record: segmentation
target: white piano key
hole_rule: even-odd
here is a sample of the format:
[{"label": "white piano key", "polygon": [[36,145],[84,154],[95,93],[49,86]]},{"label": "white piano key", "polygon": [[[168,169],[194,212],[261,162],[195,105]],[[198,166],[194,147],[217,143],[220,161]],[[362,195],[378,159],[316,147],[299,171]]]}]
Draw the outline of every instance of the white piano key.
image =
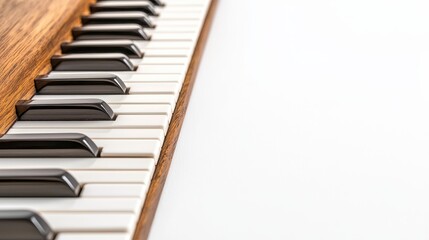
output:
[{"label": "white piano key", "polygon": [[130,94],[171,94],[176,95],[180,92],[181,84],[175,83],[130,83],[125,85],[131,88],[130,89]]},{"label": "white piano key", "polygon": [[146,171],[142,170],[136,171],[119,171],[121,170],[113,171],[99,171],[101,170],[94,171],[74,170],[70,170],[69,173],[73,175],[78,182],[82,184],[89,183],[138,183],[149,184],[153,173],[153,171]]},{"label": "white piano key", "polygon": [[187,69],[187,66],[183,65],[140,65],[134,74],[135,73],[157,74],[181,74],[186,73]]},{"label": "white piano key", "polygon": [[[183,74],[155,74],[137,73],[131,72],[133,73],[125,72],[103,72],[105,73],[109,73],[114,74],[121,78],[125,83],[134,83],[157,82],[179,82],[179,83],[183,82],[185,75]],[[51,76],[67,75],[72,74],[76,74],[97,73],[95,72],[66,72],[54,71],[49,74]]]},{"label": "white piano key", "polygon": [[27,209],[39,212],[124,212],[137,213],[142,205],[144,199],[138,198],[64,198],[0,198],[0,210]]},{"label": "white piano key", "polygon": [[144,198],[146,193],[148,189],[148,185],[144,184],[87,184],[84,185],[81,194],[80,192],[80,197],[84,198],[87,197],[98,197],[96,198],[103,197],[127,197]]},{"label": "white piano key", "polygon": [[109,104],[109,105],[115,113],[115,114],[124,115],[166,115],[170,117],[172,113],[173,109],[172,109],[171,105],[167,104]]},{"label": "white piano key", "polygon": [[162,19],[173,19],[182,20],[180,19],[189,20],[195,20],[202,21],[203,17],[203,14],[198,12],[190,12],[192,13],[186,12],[181,13],[179,12],[164,12],[157,18]]},{"label": "white piano key", "polygon": [[170,33],[158,32],[154,32],[151,38],[151,41],[194,41],[198,38],[198,34],[196,33]]},{"label": "white piano key", "polygon": [[138,170],[153,171],[155,166],[155,160],[152,158],[0,158],[0,169],[34,169],[57,168],[68,170]]},{"label": "white piano key", "polygon": [[132,238],[132,234],[130,233],[118,233],[108,232],[106,233],[60,233],[56,236],[55,240],[131,240]]},{"label": "white piano key", "polygon": [[182,33],[195,33],[199,30],[198,26],[193,26],[175,25],[171,26],[162,24],[158,24],[155,29],[145,29],[146,32],[151,35],[159,33],[169,33],[173,34],[177,33],[181,34]]},{"label": "white piano key", "polygon": [[32,98],[35,100],[44,100],[67,99],[101,99],[109,104],[169,104],[173,106],[175,105],[175,96],[172,94],[128,94],[126,95],[36,95]]},{"label": "white piano key", "polygon": [[184,57],[188,59],[189,62],[191,60],[189,59],[192,54],[192,51],[187,49],[146,49],[148,50],[143,50],[144,52],[144,56],[149,57]]},{"label": "white piano key", "polygon": [[187,65],[190,60],[189,58],[185,57],[143,57],[142,59],[134,60],[133,58],[133,61],[139,65],[143,65],[141,66],[144,67],[148,65]]},{"label": "white piano key", "polygon": [[191,42],[181,41],[171,41],[159,42],[147,41],[135,40],[134,42],[141,50],[156,49],[185,49],[190,50],[193,48],[193,44]]},{"label": "white piano key", "polygon": [[41,215],[47,222],[50,227],[56,232],[126,232],[130,232],[134,230],[138,215],[131,213],[41,213]]},{"label": "white piano key", "polygon": [[70,128],[79,129],[83,128],[116,129],[122,129],[120,128],[130,129],[134,128],[141,129],[160,129],[164,130],[164,135],[168,128],[169,118],[164,115],[118,115],[115,121],[18,121],[12,126],[15,128]]},{"label": "white piano key", "polygon": [[94,139],[94,141],[98,146],[103,148],[100,155],[103,159],[103,157],[140,157],[153,158],[157,161],[161,148],[162,144],[157,140],[148,140],[144,139],[136,140],[110,140]]},{"label": "white piano key", "polygon": [[51,128],[36,128],[32,129],[26,128],[15,128],[13,127],[6,133],[11,134],[39,133],[81,133],[86,135],[92,139],[154,139],[163,142],[164,138],[164,131],[161,129],[81,129]]}]

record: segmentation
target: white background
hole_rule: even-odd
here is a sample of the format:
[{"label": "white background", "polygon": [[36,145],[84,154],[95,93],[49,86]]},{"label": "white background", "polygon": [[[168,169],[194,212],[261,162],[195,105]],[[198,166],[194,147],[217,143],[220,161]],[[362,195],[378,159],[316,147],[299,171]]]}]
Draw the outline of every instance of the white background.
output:
[{"label": "white background", "polygon": [[429,2],[425,0],[282,0],[274,1],[220,0],[216,15],[172,165],[151,233],[151,240],[181,239],[185,240],[224,239],[350,240],[355,239],[394,240],[398,239],[417,240],[429,239]]}]

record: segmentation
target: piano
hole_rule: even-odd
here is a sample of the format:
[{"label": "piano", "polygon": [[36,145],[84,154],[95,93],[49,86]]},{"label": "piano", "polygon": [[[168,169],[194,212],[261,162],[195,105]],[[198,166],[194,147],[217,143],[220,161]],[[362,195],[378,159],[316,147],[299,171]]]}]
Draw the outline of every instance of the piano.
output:
[{"label": "piano", "polygon": [[216,4],[214,0],[0,0],[0,191],[0,240],[138,240],[147,239],[182,125]]}]

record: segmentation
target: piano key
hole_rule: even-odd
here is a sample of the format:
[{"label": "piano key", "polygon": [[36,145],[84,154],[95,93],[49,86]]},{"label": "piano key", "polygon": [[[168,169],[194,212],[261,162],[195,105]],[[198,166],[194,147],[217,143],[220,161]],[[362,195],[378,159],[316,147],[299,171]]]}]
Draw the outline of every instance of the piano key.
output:
[{"label": "piano key", "polygon": [[[114,74],[121,78],[124,82],[125,83],[134,83],[157,82],[175,82],[179,83],[183,82],[183,80],[185,76],[184,74],[152,74],[140,73],[118,72],[104,72]],[[66,74],[71,74],[69,75],[78,74],[92,74],[97,72],[68,72],[54,71],[49,74],[51,76],[60,76]]]},{"label": "piano key", "polygon": [[148,185],[144,184],[85,184],[79,197],[127,197],[144,198],[148,188]]},{"label": "piano key", "polygon": [[[99,150],[96,144],[91,139],[84,135],[79,133],[52,133],[32,134],[9,134],[3,135],[0,139],[0,158],[9,157],[95,157],[99,155]],[[31,125],[31,122],[23,121],[26,123]]]},{"label": "piano key", "polygon": [[137,68],[136,73],[155,74],[181,74],[186,73],[187,69],[187,65],[143,65],[145,66],[140,65],[138,69]]},{"label": "piano key", "polygon": [[135,140],[118,140],[94,139],[94,142],[99,146],[103,148],[100,155],[102,157],[141,157],[154,158],[157,162],[159,155],[162,146],[160,142],[156,140],[139,139],[139,140],[133,139]]},{"label": "piano key", "polygon": [[104,128],[113,129],[134,129],[132,128],[141,129],[162,129],[165,134],[168,128],[169,118],[164,115],[119,115],[115,121],[18,121],[14,124],[13,128],[69,128],[80,129],[85,128],[106,129]]},{"label": "piano key", "polygon": [[103,53],[101,54],[70,54],[58,56],[53,56],[51,59],[52,69],[60,71],[131,71],[135,70],[135,67],[127,56],[123,54],[115,53]]},{"label": "piano key", "polygon": [[65,74],[56,76],[51,75],[40,76],[35,79],[35,84],[36,90],[38,94],[125,94],[127,90],[125,84],[117,75],[104,73],[82,74],[69,74]]},{"label": "piano key", "polygon": [[145,13],[151,16],[158,16],[160,12],[155,9],[154,5],[148,2],[139,2],[141,1],[133,2],[126,2],[114,1],[108,2],[110,1],[106,1],[104,2],[98,2],[94,4],[93,3],[90,7],[91,12],[95,13],[96,12],[116,12],[137,11]]},{"label": "piano key", "polygon": [[[126,1],[132,1],[147,2],[151,2],[153,5],[158,6],[165,6],[165,3],[163,1],[159,0],[124,0]],[[122,0],[98,0],[98,2],[109,1],[114,1],[119,2],[124,1]]]},{"label": "piano key", "polygon": [[179,24],[171,26],[163,24],[158,24],[160,25],[157,25],[156,29],[148,29],[147,32],[148,34],[159,33],[195,33],[200,29],[196,26],[190,25],[191,26],[177,25]]},{"label": "piano key", "polygon": [[140,59],[132,59],[133,63],[136,65],[144,65],[143,68],[147,66],[148,65],[187,65],[190,60],[189,58],[185,57],[151,57],[145,56],[144,58]]},{"label": "piano key", "polygon": [[[81,189],[78,182],[67,171],[60,169],[31,169],[27,168],[25,169],[14,169],[0,170],[0,199],[3,197],[78,197]],[[8,160],[14,162],[13,158]],[[19,206],[15,209],[21,209]],[[12,206],[11,210],[14,210]]]},{"label": "piano key", "polygon": [[181,84],[175,83],[127,83],[127,87],[128,85],[130,89],[129,92],[131,94],[171,94],[176,95],[180,92],[181,86]]},{"label": "piano key", "polygon": [[146,51],[150,49],[183,49],[192,50],[193,46],[192,42],[188,41],[166,41],[162,42],[146,41],[133,41],[142,51]]},{"label": "piano key", "polygon": [[13,127],[9,129],[8,134],[39,133],[73,133],[78,132],[86,135],[92,139],[154,139],[163,142],[164,138],[164,134],[163,130],[159,129],[80,129],[71,129],[59,128],[55,129],[53,128],[49,129],[43,128],[36,128],[32,129],[24,128],[15,128]]},{"label": "piano key", "polygon": [[133,24],[137,24],[144,28],[153,28],[156,26],[153,22],[148,16],[148,15],[142,12],[97,12],[90,15],[82,17],[82,24],[86,25],[91,24],[128,24],[132,23]]},{"label": "piano key", "polygon": [[171,94],[130,94],[126,95],[81,95],[83,96],[75,95],[36,95],[32,98],[35,100],[50,100],[71,99],[86,99],[97,98],[102,100],[110,104],[169,104],[173,106],[175,105],[175,96]]},{"label": "piano key", "polygon": [[85,213],[64,213],[46,212],[41,214],[42,216],[55,232],[110,232],[108,233],[115,232],[132,232],[135,227],[137,219],[137,215],[132,213]]},{"label": "piano key", "polygon": [[49,100],[21,100],[16,103],[16,111],[18,120],[23,121],[77,121],[100,120],[113,120],[115,117],[114,113],[107,103],[99,99],[56,99],[55,101]]},{"label": "piano key", "polygon": [[145,57],[185,57],[189,59],[186,61],[190,61],[189,57],[191,56],[192,52],[191,50],[183,49],[149,49],[145,51]]},{"label": "piano key", "polygon": [[60,233],[56,236],[56,240],[131,240],[132,238],[132,234],[130,233],[120,233],[106,232],[104,233]]},{"label": "piano key", "polygon": [[67,198],[60,198],[54,197],[52,198],[0,198],[0,210],[28,209],[39,212],[111,212],[124,212],[137,213],[142,205],[143,200],[139,198]]},{"label": "piano key", "polygon": [[61,45],[62,53],[112,53],[121,53],[126,55],[131,58],[139,58],[143,57],[143,53],[140,50],[134,43],[133,41],[129,40],[112,40],[108,41],[104,40],[94,40],[88,41],[82,40],[80,41],[76,41],[68,43],[64,43]]},{"label": "piano key", "polygon": [[82,184],[93,183],[138,183],[149,184],[153,173],[153,171],[142,171],[144,170],[136,171],[138,170],[130,171],[120,171],[116,170],[104,171],[96,170],[98,171],[89,171],[73,170],[68,171],[76,178],[78,182]]},{"label": "piano key", "polygon": [[[36,170],[41,169],[43,170],[52,168],[59,169],[63,169],[68,171],[73,170],[143,170],[152,171],[156,163],[153,158],[33,158],[29,157],[27,158],[0,158],[0,173],[3,171],[24,170],[31,169]],[[54,173],[59,172],[56,169]]]},{"label": "piano key", "polygon": [[0,211],[0,240],[53,240],[55,234],[43,218],[36,213],[31,211],[25,210],[6,210],[4,211]]},{"label": "piano key", "polygon": [[194,33],[171,33],[157,32],[153,34],[151,38],[151,41],[196,41],[198,37],[198,34]]},{"label": "piano key", "polygon": [[81,27],[77,27],[72,30],[72,34],[74,39],[79,40],[115,40],[119,39],[124,40],[124,39],[129,40],[148,40],[151,38],[149,33],[146,32],[140,25],[136,24],[112,24],[108,25],[108,24],[103,25],[97,24],[99,25],[86,25]]}]

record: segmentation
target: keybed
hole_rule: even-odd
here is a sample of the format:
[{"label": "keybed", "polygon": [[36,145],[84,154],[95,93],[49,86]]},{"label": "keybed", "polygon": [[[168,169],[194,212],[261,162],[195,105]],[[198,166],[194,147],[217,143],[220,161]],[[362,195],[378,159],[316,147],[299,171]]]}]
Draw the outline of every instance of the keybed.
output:
[{"label": "keybed", "polygon": [[[156,27],[144,28],[135,23],[123,24],[114,19],[108,24],[90,23],[83,26],[92,29],[81,41],[77,34],[74,41],[80,42],[79,46],[64,46],[65,55],[77,58],[53,60],[54,70],[48,74],[48,79],[40,79],[41,90],[31,99],[35,102],[23,104],[22,113],[28,120],[18,120],[5,135],[11,136],[24,134],[36,137],[46,133],[58,138],[58,134],[64,134],[62,150],[69,153],[67,157],[58,156],[52,157],[9,157],[15,151],[8,149],[0,149],[0,194],[7,194],[7,181],[11,176],[2,175],[2,171],[14,171],[24,178],[28,172],[36,180],[45,178],[52,168],[70,175],[79,185],[78,197],[16,197],[0,197],[0,218],[25,224],[31,216],[41,217],[40,222],[46,231],[36,239],[75,240],[128,240],[132,239],[151,182],[176,104],[210,5],[211,0],[165,0],[165,6],[156,6],[158,1],[140,1],[100,0],[94,5],[141,5],[138,11],[112,9],[107,15],[133,14],[138,18],[144,16]],[[100,149],[96,157],[72,157],[76,148],[66,136],[76,133],[84,135]],[[113,114],[112,120],[85,120],[85,114],[91,114],[88,108],[103,108],[105,103],[108,107],[106,114]],[[70,112],[57,110],[48,104],[68,100]],[[66,92],[80,87],[86,88],[86,92],[69,94],[54,94],[57,92]],[[51,182],[35,181],[34,186],[45,190]],[[39,145],[26,142],[20,148],[37,149]],[[103,16],[103,8],[94,6],[94,16]],[[87,93],[93,91],[115,91],[116,87],[119,94]],[[126,61],[131,70],[110,70],[122,69]],[[57,186],[62,189],[67,188],[67,181]],[[145,7],[148,3],[154,8],[155,12]],[[134,39],[143,37],[145,33],[150,39]],[[73,84],[62,78],[73,79]],[[109,79],[109,73],[118,79]],[[94,99],[101,101],[91,105]],[[40,101],[49,105],[37,105]],[[159,16],[151,16],[152,13],[159,13]],[[72,118],[67,119],[68,114],[73,114]],[[126,29],[138,29],[131,32]],[[106,55],[115,53],[114,57]],[[14,194],[22,194],[17,190]],[[121,36],[115,39],[117,33]]]}]

